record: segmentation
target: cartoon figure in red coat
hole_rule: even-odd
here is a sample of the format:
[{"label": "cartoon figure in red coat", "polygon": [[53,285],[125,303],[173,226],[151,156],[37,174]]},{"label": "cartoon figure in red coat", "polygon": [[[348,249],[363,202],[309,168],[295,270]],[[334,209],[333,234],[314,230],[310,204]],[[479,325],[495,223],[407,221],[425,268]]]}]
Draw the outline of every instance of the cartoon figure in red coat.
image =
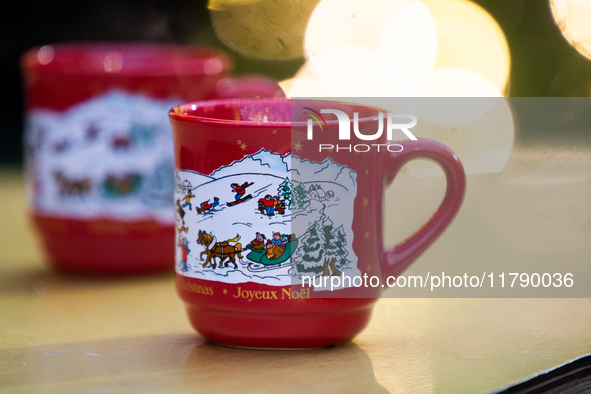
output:
[{"label": "cartoon figure in red coat", "polygon": [[270,195],[266,195],[264,198],[259,200],[259,208],[260,212],[269,216],[274,216],[275,207],[277,204],[277,200],[275,199]]},{"label": "cartoon figure in red coat", "polygon": [[190,253],[190,250],[188,246],[188,240],[182,235],[179,236],[179,241],[178,246],[180,246],[182,255],[181,256],[182,266],[181,270],[184,272],[188,272],[188,266],[187,262],[188,258],[188,254]]},{"label": "cartoon figure in red coat", "polygon": [[239,201],[244,195],[246,191],[246,188],[252,185],[253,183],[246,182],[241,185],[234,183],[231,184],[232,191],[236,193],[235,197],[235,201]]},{"label": "cartoon figure in red coat", "polygon": [[212,211],[213,209],[219,205],[219,198],[214,196],[214,200],[211,204],[208,200],[201,203],[199,208],[197,208],[198,215],[199,214],[201,214]]}]

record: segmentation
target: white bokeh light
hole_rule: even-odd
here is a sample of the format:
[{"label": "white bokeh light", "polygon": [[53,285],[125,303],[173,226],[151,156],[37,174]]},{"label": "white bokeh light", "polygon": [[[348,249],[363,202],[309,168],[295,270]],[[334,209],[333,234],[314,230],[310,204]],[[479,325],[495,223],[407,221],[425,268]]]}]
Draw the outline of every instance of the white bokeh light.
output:
[{"label": "white bokeh light", "polygon": [[433,68],[437,51],[437,35],[434,23],[426,6],[421,1],[409,5],[395,16],[384,29],[381,48],[381,72],[384,77],[388,95],[398,97],[415,96],[419,88],[424,84]]},{"label": "white bokeh light", "polygon": [[577,49],[583,55],[591,59],[591,0],[550,0],[551,9],[554,18],[563,35],[571,45]]},{"label": "white bokeh light", "polygon": [[[417,137],[436,139],[452,148],[461,159],[468,174],[498,172],[505,166],[512,149],[515,130],[512,112],[503,95],[507,93],[510,64],[510,55],[504,34],[494,19],[481,7],[466,0],[403,0],[397,1],[375,0],[322,0],[312,14],[306,33],[305,48],[307,62],[285,88],[288,97],[337,97],[346,101],[364,102],[364,97],[371,103],[388,109],[387,101],[370,102],[380,97],[422,97],[426,99],[393,102],[395,112],[404,111],[415,114],[420,121],[413,131]],[[442,174],[438,167],[424,161],[414,161],[405,167],[415,176],[430,176]],[[452,98],[471,98],[456,107]],[[450,98],[450,100],[430,101],[426,98]]]},{"label": "white bokeh light", "polygon": [[433,18],[437,32],[437,56],[435,62],[435,69],[442,68],[459,68],[469,70],[479,74],[490,81],[501,92],[506,94],[510,70],[510,60],[509,48],[503,32],[493,17],[484,9],[472,2],[465,0],[426,0],[424,3],[429,10]]},{"label": "white bokeh light", "polygon": [[306,33],[305,50],[308,61],[316,74],[330,86],[340,85],[347,96],[360,95],[385,96],[407,95],[417,89],[432,67],[435,54],[436,40],[434,24],[428,11],[420,0],[403,0],[395,1],[373,0],[322,0],[315,9],[310,19]]},{"label": "white bokeh light", "polygon": [[[478,74],[468,70],[452,68],[435,69],[421,93],[422,97],[445,97],[450,99],[440,106],[429,106],[423,111],[419,107],[417,117],[422,120],[413,131],[418,138],[433,138],[449,146],[460,158],[468,174],[497,172],[503,169],[512,151],[515,129],[512,112],[507,101],[489,80]],[[441,174],[441,170],[435,166],[424,162],[412,162],[407,167],[414,176],[431,176]],[[464,99],[454,102],[452,98]],[[458,102],[462,105],[453,105]]]}]

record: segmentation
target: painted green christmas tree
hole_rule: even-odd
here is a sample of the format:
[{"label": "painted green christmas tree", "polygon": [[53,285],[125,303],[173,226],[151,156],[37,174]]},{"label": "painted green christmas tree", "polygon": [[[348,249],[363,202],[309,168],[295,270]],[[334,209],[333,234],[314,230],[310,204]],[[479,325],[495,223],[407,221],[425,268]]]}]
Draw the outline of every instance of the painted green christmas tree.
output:
[{"label": "painted green christmas tree", "polygon": [[323,225],[323,233],[325,242],[324,247],[327,256],[337,257],[337,264],[343,267],[348,264],[347,258],[348,252],[345,248],[347,244],[345,233],[342,225],[336,229],[334,227],[332,221],[328,220]]},{"label": "painted green christmas tree", "polygon": [[318,273],[322,272],[323,268],[322,260],[325,255],[325,252],[323,248],[324,242],[322,231],[319,231],[319,225],[315,222],[310,227],[306,233],[299,239],[299,246],[295,255],[296,267],[299,272],[311,272]]},{"label": "painted green christmas tree", "polygon": [[292,202],[292,194],[290,182],[288,178],[286,178],[279,187],[278,190],[278,194],[280,198],[286,201],[286,206],[290,207],[291,208],[293,203]]},{"label": "painted green christmas tree", "polygon": [[348,252],[346,249],[347,241],[345,232],[342,224],[336,231],[336,238],[335,245],[336,247],[335,254],[339,263],[341,267],[345,267],[349,261],[347,260]]},{"label": "painted green christmas tree", "polygon": [[299,208],[305,208],[309,201],[307,197],[307,192],[304,186],[300,183],[299,183],[297,187],[294,190],[296,203],[296,207]]},{"label": "painted green christmas tree", "polygon": [[304,254],[303,259],[308,262],[318,262],[322,259],[324,251],[321,247],[323,243],[319,232],[317,223],[314,223],[310,228],[308,233],[304,240],[302,240]]},{"label": "painted green christmas tree", "polygon": [[328,220],[324,223],[322,228],[325,242],[324,243],[324,247],[325,251],[328,256],[335,256],[337,248],[336,244],[337,238],[334,230],[332,221]]}]

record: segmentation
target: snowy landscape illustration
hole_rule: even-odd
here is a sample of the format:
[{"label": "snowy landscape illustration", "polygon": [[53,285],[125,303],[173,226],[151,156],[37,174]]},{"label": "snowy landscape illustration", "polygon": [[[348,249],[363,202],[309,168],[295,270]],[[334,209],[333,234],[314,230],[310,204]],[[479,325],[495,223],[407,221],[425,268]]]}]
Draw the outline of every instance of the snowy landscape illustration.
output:
[{"label": "snowy landscape illustration", "polygon": [[25,139],[27,167],[28,195],[37,212],[77,218],[110,218],[118,220],[137,220],[154,219],[166,225],[173,225],[174,172],[173,143],[168,111],[177,101],[155,99],[141,95],[112,90],[71,107],[64,111],[37,109],[28,112]]},{"label": "snowy landscape illustration", "polygon": [[357,259],[351,247],[353,236],[352,229],[353,203],[357,193],[356,173],[349,168],[335,163],[329,158],[321,163],[310,162],[288,154],[282,155],[263,150],[218,169],[208,176],[189,171],[178,171],[176,177],[177,272],[185,276],[231,283],[251,282],[281,286],[290,285],[293,279],[308,276],[338,275],[342,273],[358,275]]}]

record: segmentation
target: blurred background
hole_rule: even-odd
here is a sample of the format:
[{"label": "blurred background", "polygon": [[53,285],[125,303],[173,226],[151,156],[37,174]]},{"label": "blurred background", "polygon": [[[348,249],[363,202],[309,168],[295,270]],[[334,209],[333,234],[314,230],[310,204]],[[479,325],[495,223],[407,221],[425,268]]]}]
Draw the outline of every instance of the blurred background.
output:
[{"label": "blurred background", "polygon": [[[339,15],[340,10],[347,12],[347,7],[363,7],[363,1],[323,1],[325,15],[316,15],[316,25],[308,27],[308,22],[320,0],[113,0],[59,1],[45,2],[11,2],[11,8],[1,13],[2,86],[1,103],[3,126],[0,148],[0,164],[20,165],[22,158],[23,100],[18,58],[26,50],[35,46],[58,42],[112,40],[166,42],[215,47],[225,50],[234,58],[234,74],[257,73],[264,74],[285,82],[282,86],[288,90],[295,77],[311,77],[306,61],[316,59],[316,72],[331,61],[322,63],[322,56],[315,56],[327,42],[350,39],[372,49],[372,23],[351,30],[351,37],[346,37],[338,29],[348,28],[342,18],[354,20],[356,14]],[[471,1],[434,0],[424,2],[434,16],[439,48],[445,43],[440,34],[443,29],[451,39],[459,36],[467,41],[445,46],[447,53],[438,52],[434,60],[435,66],[462,67],[476,71],[488,77],[502,95],[514,97],[588,97],[591,92],[591,70],[585,26],[591,26],[588,1],[566,0],[477,0]],[[522,128],[519,138],[523,140],[539,138],[546,121],[537,119],[534,127]],[[488,65],[477,65],[469,59],[479,59]],[[357,14],[358,21],[364,15],[370,22],[374,16]],[[338,96],[333,91],[325,90],[326,96]],[[300,84],[298,93],[307,93],[304,87]],[[459,53],[457,46],[462,46],[466,53]],[[338,59],[338,54],[328,55],[330,59]],[[576,133],[587,133],[579,128]]]}]

